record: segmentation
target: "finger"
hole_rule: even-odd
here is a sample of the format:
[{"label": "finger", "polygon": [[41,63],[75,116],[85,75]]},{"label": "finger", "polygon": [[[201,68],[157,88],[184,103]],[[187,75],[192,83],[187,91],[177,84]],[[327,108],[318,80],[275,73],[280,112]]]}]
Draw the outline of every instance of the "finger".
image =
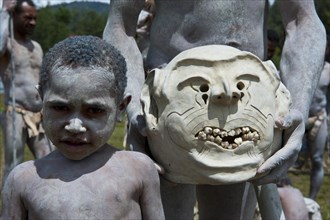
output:
[{"label": "finger", "polygon": [[289,167],[285,165],[283,165],[287,168],[283,169],[283,167],[279,168],[276,168],[272,170],[269,174],[252,181],[251,182],[255,185],[262,185],[272,183],[277,183],[284,174],[285,176],[286,171]]},{"label": "finger", "polygon": [[294,109],[291,109],[289,114],[287,116],[283,117],[281,117],[275,121],[275,125],[280,129],[285,130],[283,129],[288,129],[291,127],[295,127],[300,123],[304,120],[303,119],[302,114],[298,111]]},{"label": "finger", "polygon": [[[295,117],[292,121],[292,127],[288,128],[284,133],[284,146],[262,164],[258,169],[257,174],[262,174],[268,172],[278,166],[280,166],[283,161],[288,160],[294,160],[291,158],[297,157],[299,152],[301,148],[302,139],[305,131],[304,124],[302,121],[302,117]],[[291,161],[292,165],[295,161]],[[296,115],[299,116],[299,114]]]}]

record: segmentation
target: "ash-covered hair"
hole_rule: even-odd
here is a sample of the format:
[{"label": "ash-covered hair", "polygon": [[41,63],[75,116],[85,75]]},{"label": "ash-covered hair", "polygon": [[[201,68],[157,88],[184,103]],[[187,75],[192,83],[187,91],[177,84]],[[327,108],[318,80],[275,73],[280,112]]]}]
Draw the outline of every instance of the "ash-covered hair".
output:
[{"label": "ash-covered hair", "polygon": [[114,81],[112,85],[109,85],[109,92],[116,95],[117,102],[121,101],[123,98],[125,88],[127,83],[126,72],[126,63],[124,58],[117,49],[98,37],[92,36],[73,36],[75,37],[70,37],[54,45],[44,57],[40,73],[39,90],[42,98],[49,85],[49,81],[51,77],[56,77],[56,72],[64,68],[76,69],[81,67],[102,69],[109,73],[108,78]]}]

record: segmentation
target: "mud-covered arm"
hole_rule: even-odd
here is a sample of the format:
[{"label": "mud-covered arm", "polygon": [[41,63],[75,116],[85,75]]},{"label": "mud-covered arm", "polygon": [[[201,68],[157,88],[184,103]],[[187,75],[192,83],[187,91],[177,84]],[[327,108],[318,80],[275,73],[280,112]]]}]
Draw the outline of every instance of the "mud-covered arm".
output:
[{"label": "mud-covered arm", "polygon": [[122,54],[125,58],[127,65],[127,87],[124,93],[132,95],[132,99],[127,108],[127,115],[130,120],[133,120],[136,115],[141,113],[140,95],[145,78],[144,76],[143,59],[134,38],[139,14],[144,5],[144,0],[121,0],[119,1],[110,1],[110,10],[106,26],[103,34],[103,38],[118,49],[119,49]]},{"label": "mud-covered arm", "polygon": [[134,37],[136,32],[138,17],[145,4],[144,0],[122,0],[118,1],[110,1],[110,10],[106,26],[103,34],[103,38],[118,49],[125,58],[127,65],[127,86],[125,90],[125,95],[131,95],[132,99],[126,109],[127,117],[129,120],[129,127],[127,144],[129,144],[129,149],[146,153],[146,138],[141,134],[145,128],[145,121],[142,115],[142,111],[140,99],[140,95],[145,78],[143,66],[143,59]]},{"label": "mud-covered arm", "polygon": [[17,1],[15,0],[0,0],[1,1],[0,4],[0,56],[3,56],[5,53],[7,49],[7,44],[9,33],[9,24],[10,14],[13,10],[15,6]]},{"label": "mud-covered arm", "polygon": [[7,44],[9,32],[9,19],[10,17],[8,11],[4,9],[0,9],[0,57],[4,55],[7,49]]},{"label": "mud-covered arm", "polygon": [[309,0],[282,0],[279,2],[284,28],[285,26],[286,35],[281,58],[280,67],[281,79],[291,93],[293,103],[292,108],[295,109],[300,110],[304,117],[305,122],[307,119],[310,105],[313,95],[318,83],[321,72],[323,68],[326,43],[326,36],[324,27],[315,10],[314,2]]},{"label": "mud-covered arm", "polygon": [[308,113],[311,101],[319,79],[323,66],[326,42],[326,36],[324,27],[316,13],[313,1],[307,0],[279,0],[280,8],[286,35],[281,58],[280,67],[281,79],[291,93],[292,99],[292,106],[289,114],[285,117],[278,119],[276,123],[277,127],[284,130],[283,137],[283,147],[261,165],[256,174],[267,175],[257,181],[256,184],[263,184],[277,181],[294,163],[301,148],[303,136],[305,131],[305,121],[307,121]]}]

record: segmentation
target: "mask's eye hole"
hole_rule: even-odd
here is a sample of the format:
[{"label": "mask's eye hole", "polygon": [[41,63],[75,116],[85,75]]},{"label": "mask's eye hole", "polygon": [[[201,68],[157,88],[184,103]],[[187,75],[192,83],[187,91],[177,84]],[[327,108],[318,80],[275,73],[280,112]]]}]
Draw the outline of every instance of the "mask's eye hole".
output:
[{"label": "mask's eye hole", "polygon": [[202,84],[199,89],[200,89],[201,92],[207,92],[209,90],[209,86],[206,84]]},{"label": "mask's eye hole", "polygon": [[237,88],[240,90],[244,89],[245,86],[243,82],[238,82],[237,84]]}]

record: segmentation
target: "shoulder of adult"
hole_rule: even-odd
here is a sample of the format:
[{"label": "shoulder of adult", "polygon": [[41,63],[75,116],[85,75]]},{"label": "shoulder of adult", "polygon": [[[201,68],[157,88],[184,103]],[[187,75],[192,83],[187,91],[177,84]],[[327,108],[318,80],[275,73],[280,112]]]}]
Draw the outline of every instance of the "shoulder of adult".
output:
[{"label": "shoulder of adult", "polygon": [[43,51],[41,45],[37,42],[33,40],[31,40],[36,49],[41,51],[42,52]]}]

